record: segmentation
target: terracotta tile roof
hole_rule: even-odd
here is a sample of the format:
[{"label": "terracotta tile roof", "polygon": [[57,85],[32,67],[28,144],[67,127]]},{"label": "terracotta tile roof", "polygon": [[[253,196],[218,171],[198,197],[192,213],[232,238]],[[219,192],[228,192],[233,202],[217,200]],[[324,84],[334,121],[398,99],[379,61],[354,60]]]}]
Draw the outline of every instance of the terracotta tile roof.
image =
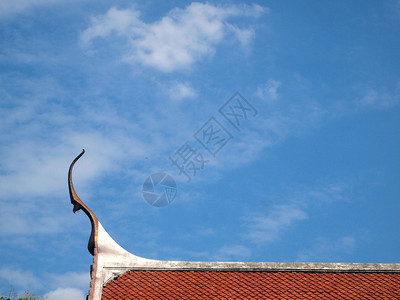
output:
[{"label": "terracotta tile roof", "polygon": [[400,273],[361,273],[309,272],[283,272],[229,271],[135,271],[130,271],[107,283],[104,287],[102,293],[102,299],[400,299]]}]

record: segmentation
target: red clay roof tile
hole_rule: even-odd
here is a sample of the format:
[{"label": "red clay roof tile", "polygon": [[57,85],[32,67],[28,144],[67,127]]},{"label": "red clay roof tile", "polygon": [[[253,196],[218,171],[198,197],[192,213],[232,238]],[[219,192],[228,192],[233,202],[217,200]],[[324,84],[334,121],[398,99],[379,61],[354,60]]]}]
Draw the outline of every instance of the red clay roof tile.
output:
[{"label": "red clay roof tile", "polygon": [[130,271],[111,281],[104,286],[101,299],[323,299],[400,299],[400,273],[348,273],[268,272],[202,271]]}]

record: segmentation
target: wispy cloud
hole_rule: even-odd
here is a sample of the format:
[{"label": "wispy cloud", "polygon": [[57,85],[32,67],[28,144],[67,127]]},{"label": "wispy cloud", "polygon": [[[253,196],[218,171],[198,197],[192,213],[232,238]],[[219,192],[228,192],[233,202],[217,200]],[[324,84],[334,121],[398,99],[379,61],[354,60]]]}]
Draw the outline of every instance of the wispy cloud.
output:
[{"label": "wispy cloud", "polygon": [[[64,215],[59,213],[56,219],[52,214],[47,213],[50,211],[56,210],[59,205],[55,205],[51,203],[46,204],[36,198],[29,198],[29,200],[23,201],[13,201],[10,203],[3,201],[2,206],[3,208],[0,213],[0,236],[34,235],[39,234],[52,234],[67,230],[68,226],[68,218]],[[45,211],[41,208],[46,206]],[[62,203],[61,201],[56,204]]]},{"label": "wispy cloud", "polygon": [[86,296],[87,292],[85,293],[81,290],[74,288],[59,288],[46,294],[45,295],[46,299],[51,300],[70,300],[85,299],[85,294]]},{"label": "wispy cloud", "polygon": [[192,86],[191,83],[186,81],[187,82],[174,82],[169,85],[167,89],[167,93],[172,100],[176,100],[178,101],[189,98],[193,98],[197,96],[197,93]]},{"label": "wispy cloud", "polygon": [[306,212],[301,208],[293,204],[288,205],[277,205],[272,208],[270,212],[266,215],[255,213],[244,217],[243,219],[248,230],[245,236],[245,238],[256,244],[261,244],[274,241],[278,239],[282,231],[286,229],[298,221],[304,220],[308,217]]},{"label": "wispy cloud", "polygon": [[392,107],[396,105],[400,102],[400,82],[393,92],[381,91],[371,88],[367,88],[359,98],[355,99],[355,103],[358,108],[367,108],[384,109]]},{"label": "wispy cloud", "polygon": [[327,262],[333,262],[341,260],[343,256],[352,253],[356,246],[356,239],[351,236],[345,236],[335,239],[333,239],[322,237],[317,238],[316,242],[308,248],[300,251],[297,258],[298,261],[304,261]]},{"label": "wispy cloud", "polygon": [[339,183],[329,184],[316,187],[298,188],[291,190],[287,193],[275,197],[280,199],[281,204],[275,204],[270,207],[267,212],[254,212],[248,213],[242,217],[243,226],[246,230],[243,236],[245,239],[255,244],[263,244],[277,241],[285,231],[294,226],[298,223],[309,218],[309,210],[317,208],[321,205],[330,205],[336,201],[341,201],[345,199],[346,185]]},{"label": "wispy cloud", "polygon": [[66,272],[68,273],[58,274],[44,274],[45,279],[46,277],[46,282],[50,282],[52,288],[75,288],[79,289],[84,290],[88,288],[88,284],[90,280],[90,276],[91,275],[86,272],[81,273],[75,272]]},{"label": "wispy cloud", "polygon": [[137,26],[141,27],[145,25],[139,20],[140,13],[133,9],[121,9],[121,10],[116,7],[111,7],[105,15],[91,16],[91,26],[82,33],[80,38],[83,46],[87,46],[91,43],[93,39],[98,38],[105,38],[114,33],[118,35],[125,35],[129,33],[131,27]]},{"label": "wispy cloud", "polygon": [[92,17],[90,26],[81,34],[81,41],[84,46],[89,46],[94,39],[99,37],[106,38],[114,34],[125,37],[129,40],[130,46],[124,56],[124,62],[149,66],[164,72],[170,72],[181,69],[186,69],[205,56],[212,55],[216,50],[216,45],[220,44],[230,33],[241,45],[246,46],[252,40],[254,33],[253,28],[240,28],[228,22],[229,18],[238,17],[256,18],[268,10],[258,5],[233,5],[221,7],[206,3],[192,3],[183,9],[175,8],[158,21],[153,23],[145,23],[140,18],[140,13],[134,9],[120,9],[113,7],[104,14]]},{"label": "wispy cloud", "polygon": [[3,280],[7,281],[13,286],[17,288],[23,287],[26,288],[31,289],[35,289],[41,286],[41,282],[40,281],[32,272],[15,269],[4,267],[3,266],[0,270],[0,278]]},{"label": "wispy cloud", "polygon": [[312,189],[308,189],[305,191],[301,192],[297,199],[302,202],[311,205],[330,204],[336,201],[342,201],[347,200],[346,193],[348,190],[348,185],[338,182],[340,183],[334,183],[328,184],[324,186]]},{"label": "wispy cloud", "polygon": [[[147,126],[152,123],[147,119],[141,125],[142,129],[138,130],[135,123],[129,122],[107,106],[96,109],[88,104],[81,104],[78,110],[74,104],[70,103],[71,107],[67,108],[63,104],[68,101],[64,97],[69,94],[53,79],[46,78],[31,80],[22,75],[18,78],[12,77],[2,81],[0,92],[3,97],[0,113],[2,120],[0,126],[2,131],[0,147],[0,200],[2,207],[0,211],[0,235],[20,235],[51,234],[67,230],[68,218],[60,208],[67,204],[66,183],[66,173],[73,158],[85,147],[89,154],[76,167],[75,179],[80,181],[80,190],[87,194],[89,181],[100,177],[106,172],[117,170],[128,171],[127,163],[150,154],[152,139],[146,137]],[[26,91],[21,94],[12,90],[20,88]],[[57,219],[53,216],[57,210]],[[9,93],[14,92],[12,98]]]},{"label": "wispy cloud", "polygon": [[[53,289],[47,295],[51,299],[84,299],[84,294],[89,285],[90,277],[88,272],[80,273],[74,272],[70,272],[62,274],[49,273],[45,274],[36,275],[31,272],[7,267],[2,267],[0,270],[0,279],[6,281],[18,290],[29,290],[33,291],[39,289]],[[67,292],[72,294],[62,294]]]},{"label": "wispy cloud", "polygon": [[244,260],[248,259],[251,255],[251,249],[243,245],[227,245],[220,247],[217,252],[212,255],[212,259],[216,260],[217,261],[233,261]]},{"label": "wispy cloud", "polygon": [[259,86],[256,91],[256,95],[260,98],[268,102],[275,101],[278,97],[278,89],[280,85],[280,81],[271,78],[267,80],[267,82],[263,85]]},{"label": "wispy cloud", "polygon": [[32,7],[39,6],[54,4],[62,2],[67,2],[64,0],[5,0],[0,2],[0,17],[9,15],[15,13],[21,12]]},{"label": "wispy cloud", "polygon": [[[1,280],[22,288],[35,287],[57,299],[67,294],[80,296],[88,290],[88,280],[81,274],[44,274],[41,261],[36,262],[37,273],[31,273],[25,269],[27,257],[18,256],[20,250],[46,258],[46,268],[50,269],[56,260],[58,270],[62,272],[61,251],[68,252],[68,247],[59,247],[55,253],[50,245],[66,243],[85,252],[89,224],[82,212],[72,216],[65,176],[71,161],[84,147],[87,153],[75,167],[74,178],[79,195],[96,213],[117,241],[141,240],[130,248],[150,258],[164,256],[202,260],[217,257],[224,260],[248,260],[249,255],[260,256],[258,246],[281,240],[286,233],[312,218],[318,206],[328,206],[334,201],[346,200],[347,184],[336,183],[320,186],[295,188],[281,193],[267,210],[257,210],[249,203],[241,203],[237,210],[251,209],[234,219],[232,237],[218,238],[222,230],[215,220],[203,218],[190,220],[208,226],[201,231],[187,222],[171,236],[170,217],[176,223],[201,201],[214,207],[213,199],[218,191],[202,187],[215,183],[229,172],[240,172],[243,166],[259,168],[257,161],[268,162],[269,148],[322,126],[332,117],[337,117],[336,103],[349,115],[366,111],[391,109],[400,103],[400,86],[396,88],[378,80],[366,83],[359,77],[337,90],[335,84],[318,67],[322,61],[313,60],[317,65],[294,79],[292,72],[302,72],[305,62],[295,62],[299,58],[312,59],[306,45],[297,51],[290,69],[277,65],[278,60],[287,60],[291,50],[282,51],[271,34],[296,42],[286,31],[276,27],[270,30],[266,16],[268,9],[257,5],[188,3],[176,8],[169,3],[154,11],[147,5],[129,7],[124,3],[97,6],[72,0],[6,0],[0,2],[0,17],[5,28],[0,56],[2,71],[0,78],[0,221],[0,242],[10,246],[1,253],[15,262],[16,266],[0,267]],[[225,102],[236,88],[258,109],[259,114],[238,133],[225,122],[226,127],[234,133],[234,139],[205,167],[200,185],[194,181],[183,188],[184,177],[175,179],[179,186],[179,195],[170,207],[156,212],[141,199],[141,186],[148,175],[160,171],[176,171],[167,159],[213,114],[218,115],[217,101]],[[337,247],[338,258],[346,244],[351,248],[351,235],[316,242],[300,254],[305,259],[318,259],[320,249]],[[340,65],[341,58],[337,56],[328,59],[339,62],[338,73],[347,68]],[[83,254],[74,264],[87,264]],[[333,54],[341,52],[341,37]],[[200,68],[201,62],[207,62],[210,70]],[[262,201],[265,192],[250,201]],[[387,80],[393,80],[393,74],[388,73]],[[197,249],[188,251],[188,243]],[[119,239],[125,229],[126,239]],[[369,46],[355,42],[364,49]],[[218,61],[216,53],[225,58]],[[250,54],[242,59],[240,53]]]},{"label": "wispy cloud", "polygon": [[399,105],[400,101],[400,81],[398,81],[393,84],[388,84],[384,86],[375,84],[367,85],[363,84],[359,84],[352,87],[354,91],[352,99],[341,100],[334,101],[332,107],[327,107],[329,110],[331,115],[336,117],[338,116],[358,114],[365,111],[390,109]]},{"label": "wispy cloud", "polygon": [[293,136],[297,136],[308,132],[314,128],[319,126],[327,112],[325,108],[319,103],[311,99],[292,99],[280,95],[278,91],[281,85],[280,80],[269,78],[267,83],[259,85],[253,93],[253,95],[245,95],[249,102],[253,104],[259,112],[256,117],[246,119],[240,133],[233,131],[234,139],[227,144],[217,157],[207,165],[211,167],[207,171],[209,176],[207,178],[215,178],[219,176],[221,171],[228,172],[233,169],[247,164],[257,159],[261,153],[269,148],[273,147]]}]

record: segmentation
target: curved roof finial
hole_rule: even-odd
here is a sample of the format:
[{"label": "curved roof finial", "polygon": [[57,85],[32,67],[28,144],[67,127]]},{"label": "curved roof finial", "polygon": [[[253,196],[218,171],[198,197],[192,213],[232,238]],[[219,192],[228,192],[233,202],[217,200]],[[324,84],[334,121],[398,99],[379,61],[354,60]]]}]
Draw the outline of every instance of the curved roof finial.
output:
[{"label": "curved roof finial", "polygon": [[81,153],[74,159],[70,166],[68,174],[68,181],[69,191],[71,202],[74,205],[73,210],[74,213],[79,210],[82,209],[89,218],[91,223],[92,228],[91,231],[91,235],[88,244],[88,249],[91,254],[94,255],[95,249],[97,245],[98,227],[98,219],[93,213],[82,201],[77,195],[74,188],[72,181],[72,171],[73,167],[76,162],[85,152],[84,148]]}]

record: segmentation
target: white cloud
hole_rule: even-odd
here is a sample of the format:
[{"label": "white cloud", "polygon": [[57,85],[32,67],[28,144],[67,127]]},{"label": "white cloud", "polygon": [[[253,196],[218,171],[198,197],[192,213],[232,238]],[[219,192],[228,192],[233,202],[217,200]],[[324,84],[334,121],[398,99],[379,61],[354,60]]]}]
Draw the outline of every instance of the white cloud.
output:
[{"label": "white cloud", "polygon": [[134,9],[120,9],[113,7],[104,15],[100,15],[92,18],[90,27],[81,34],[82,45],[89,46],[92,40],[98,37],[105,38],[114,34],[124,36],[130,41],[130,48],[123,61],[134,64],[139,63],[166,72],[170,72],[181,69],[186,69],[206,55],[212,55],[216,50],[216,45],[222,42],[224,38],[231,34],[245,47],[252,39],[255,31],[251,28],[240,28],[229,23],[228,19],[234,17],[247,17],[256,18],[268,10],[258,5],[234,5],[223,7],[194,2],[183,9],[175,8],[158,21],[150,24],[141,21],[139,12]]},{"label": "white cloud", "polygon": [[[91,155],[86,155],[75,168],[80,169],[76,175],[84,184],[89,179],[120,166],[121,161],[140,158],[147,154],[149,145],[138,136],[146,132],[146,124],[142,125],[140,130],[134,123],[128,121],[105,105],[98,109],[83,104],[75,112],[73,106],[67,110],[63,104],[56,105],[52,99],[58,99],[63,102],[66,91],[53,80],[46,78],[41,78],[29,80],[25,78],[7,78],[22,90],[27,96],[19,98],[18,96],[8,100],[6,92],[1,95],[11,103],[0,111],[1,120],[0,128],[3,133],[0,138],[0,162],[1,166],[0,179],[0,198],[9,198],[45,196],[51,195],[55,196],[64,195],[68,167],[74,157],[84,148]],[[10,90],[18,87],[12,86],[5,86]],[[98,130],[100,126],[104,126],[104,130]]]},{"label": "white cloud", "polygon": [[54,290],[45,295],[52,299],[84,299],[84,291],[89,290],[90,280],[89,272],[84,272],[80,273],[74,272],[69,272],[62,274],[58,274],[52,273],[36,275],[29,271],[24,271],[7,267],[2,267],[0,270],[0,279],[7,281],[10,285],[22,290],[29,290],[34,291],[39,289],[48,288],[48,289],[53,288]]},{"label": "white cloud", "polygon": [[267,82],[263,85],[262,85],[257,88],[256,95],[260,98],[268,102],[276,100],[278,97],[278,89],[280,86],[281,82],[271,78],[267,80]]},{"label": "white cloud", "polygon": [[170,98],[174,100],[182,100],[188,98],[192,98],[197,96],[197,93],[193,88],[190,82],[174,82],[168,87],[167,92]]},{"label": "white cloud", "polygon": [[[73,103],[71,109],[67,109],[63,104],[55,104],[54,98],[63,103],[65,91],[53,80],[46,78],[27,80],[24,76],[1,81],[2,86],[0,90],[4,104],[0,114],[2,120],[0,127],[3,134],[0,137],[0,203],[2,207],[0,211],[0,235],[4,236],[50,234],[68,230],[70,216],[62,209],[68,207],[67,174],[69,165],[75,156],[85,147],[87,153],[76,166],[74,177],[81,195],[88,194],[89,181],[98,179],[106,172],[110,173],[117,169],[124,173],[129,163],[150,153],[151,141],[145,141],[143,132],[149,132],[145,124],[141,124],[143,129],[137,129],[136,125],[127,121],[106,106],[95,109],[84,104],[75,111]],[[24,95],[17,94],[12,98],[8,98],[7,89],[11,92],[14,88],[24,90]],[[98,130],[101,125],[103,130]]]},{"label": "white cloud", "polygon": [[74,288],[59,288],[46,294],[45,297],[49,300],[84,300],[86,296],[84,292],[78,289]]},{"label": "white cloud", "polygon": [[125,35],[129,32],[130,28],[134,26],[143,27],[144,24],[139,20],[140,13],[132,9],[120,10],[115,7],[111,7],[105,15],[100,15],[95,17],[91,17],[91,22],[92,26],[84,31],[81,35],[81,41],[85,47],[95,38],[99,37],[104,38],[108,36],[113,33],[121,35]]},{"label": "white cloud", "polygon": [[[60,191],[65,187],[65,178],[68,166],[76,154],[84,147],[91,153],[79,163],[85,167],[79,173],[79,177],[84,180],[92,178],[104,170],[112,168],[112,164],[122,155],[127,156],[128,153],[132,154],[134,148],[130,148],[123,139],[117,136],[107,136],[94,131],[89,130],[85,133],[75,133],[66,131],[64,137],[69,136],[67,140],[60,136],[54,136],[54,141],[58,141],[59,145],[53,145],[53,143],[43,143],[41,138],[35,140],[27,141],[23,139],[16,141],[14,145],[5,150],[7,159],[2,161],[3,169],[7,173],[0,175],[0,197],[17,197],[23,195],[39,195],[43,196]],[[76,149],[72,157],[71,149]]]},{"label": "white cloud", "polygon": [[243,218],[248,229],[248,233],[244,236],[252,242],[258,244],[275,241],[284,230],[292,225],[296,222],[307,218],[306,212],[298,206],[293,204],[287,205],[275,205],[266,216],[257,213],[249,215]]},{"label": "white cloud", "polygon": [[6,281],[7,281],[13,286],[24,289],[31,289],[33,290],[38,288],[42,285],[40,280],[33,273],[28,271],[24,271],[16,269],[6,268],[8,267],[2,267],[0,270],[0,278]]},{"label": "white cloud", "polygon": [[251,29],[242,29],[237,27],[230,24],[226,24],[227,28],[231,31],[232,31],[240,43],[241,45],[245,47],[249,45],[252,40],[254,39],[255,33],[254,29],[250,28]]}]

